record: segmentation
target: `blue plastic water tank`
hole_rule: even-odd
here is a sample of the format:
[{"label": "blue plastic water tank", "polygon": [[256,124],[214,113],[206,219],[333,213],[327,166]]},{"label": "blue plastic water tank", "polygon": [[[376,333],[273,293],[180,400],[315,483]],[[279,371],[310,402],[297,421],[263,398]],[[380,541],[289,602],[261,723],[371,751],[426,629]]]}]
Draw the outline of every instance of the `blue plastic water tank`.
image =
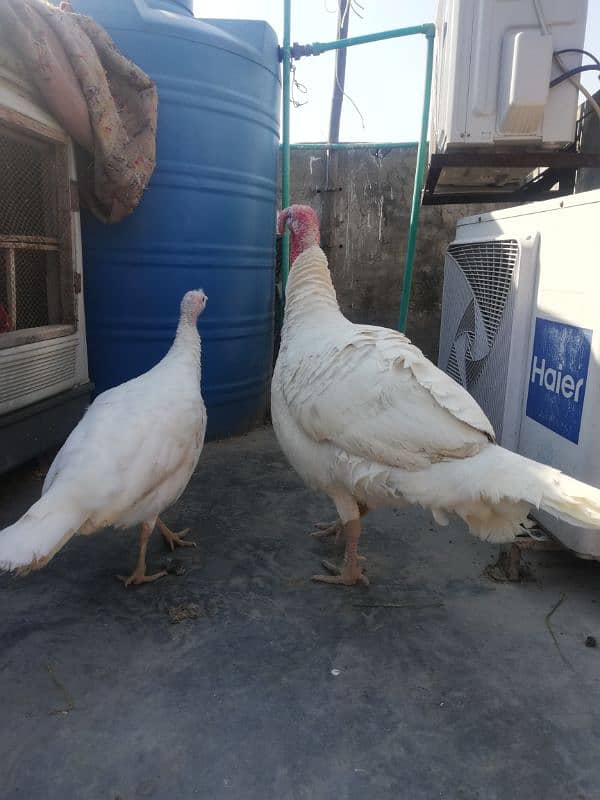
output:
[{"label": "blue plastic water tank", "polygon": [[190,288],[204,288],[210,300],[199,325],[203,341],[203,393],[208,409],[208,437],[217,438],[242,433],[264,418],[272,360],[275,250],[280,88],[277,37],[265,22],[223,20],[206,22],[192,17],[193,0],[71,0],[74,10],[95,17],[109,32],[120,49],[156,81],[159,95],[157,168],[138,209],[124,222],[109,227],[84,214],[83,224],[84,270],[88,350],[91,376],[99,392],[148,370],[165,354],[173,339],[181,296]]}]

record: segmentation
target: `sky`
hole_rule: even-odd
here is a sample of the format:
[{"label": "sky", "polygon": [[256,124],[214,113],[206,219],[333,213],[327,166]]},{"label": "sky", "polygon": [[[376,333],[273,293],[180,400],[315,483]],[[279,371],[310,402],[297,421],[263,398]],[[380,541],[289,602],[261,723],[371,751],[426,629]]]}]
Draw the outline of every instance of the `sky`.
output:
[{"label": "sky", "polygon": [[[426,46],[424,37],[418,36],[353,47],[348,50],[346,74],[346,91],[359,108],[362,119],[348,99],[344,99],[340,135],[341,141],[416,141],[419,136],[423,91]],[[291,141],[327,141],[334,71],[334,53],[327,53],[317,57],[303,58],[296,64],[296,80],[306,87],[306,94],[296,93],[299,100],[308,102],[291,112]],[[437,0],[357,0],[363,7],[361,20],[355,13],[351,14],[349,35],[359,35],[393,28],[417,25],[435,20]],[[337,0],[293,0],[292,41],[303,43],[333,40],[336,34]],[[275,29],[281,42],[283,26],[282,0],[195,0],[195,14],[200,17],[250,19],[264,19]],[[600,57],[600,0],[588,0],[586,47]],[[588,72],[583,74],[583,83],[591,92],[600,89],[598,73]]]}]

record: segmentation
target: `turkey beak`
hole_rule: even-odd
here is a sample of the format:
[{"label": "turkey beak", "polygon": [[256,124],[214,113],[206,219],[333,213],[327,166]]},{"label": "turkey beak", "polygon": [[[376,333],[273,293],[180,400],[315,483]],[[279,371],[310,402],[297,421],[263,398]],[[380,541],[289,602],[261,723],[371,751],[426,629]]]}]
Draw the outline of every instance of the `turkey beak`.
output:
[{"label": "turkey beak", "polygon": [[283,236],[285,232],[286,225],[288,222],[290,215],[290,210],[291,209],[287,208],[279,212],[277,220],[277,235]]}]

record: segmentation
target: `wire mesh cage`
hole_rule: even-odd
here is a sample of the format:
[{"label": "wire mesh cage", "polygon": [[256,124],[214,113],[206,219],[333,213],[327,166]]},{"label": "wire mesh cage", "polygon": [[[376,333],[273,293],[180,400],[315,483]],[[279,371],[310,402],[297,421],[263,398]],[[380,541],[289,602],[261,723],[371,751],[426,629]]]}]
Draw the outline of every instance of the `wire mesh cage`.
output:
[{"label": "wire mesh cage", "polygon": [[[0,122],[0,334],[27,330],[30,334],[49,327],[74,323],[74,301],[70,223],[70,187],[67,164],[66,145],[45,139],[32,132]],[[0,347],[4,341],[0,335]]]}]

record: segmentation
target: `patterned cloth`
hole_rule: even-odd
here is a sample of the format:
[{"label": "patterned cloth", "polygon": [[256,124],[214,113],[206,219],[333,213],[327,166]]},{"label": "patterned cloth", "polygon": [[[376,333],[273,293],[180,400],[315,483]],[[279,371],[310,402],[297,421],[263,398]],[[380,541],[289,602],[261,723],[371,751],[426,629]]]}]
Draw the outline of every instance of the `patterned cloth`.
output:
[{"label": "patterned cloth", "polygon": [[155,168],[158,95],[154,82],[137,66],[120,54],[105,30],[91,18],[71,12],[70,2],[62,2],[59,9],[43,0],[0,0],[0,46],[15,56],[3,60],[20,66],[28,80],[34,84],[46,106],[77,144],[79,186],[82,205],[86,206],[103,222],[112,223],[120,221],[136,208]]}]

